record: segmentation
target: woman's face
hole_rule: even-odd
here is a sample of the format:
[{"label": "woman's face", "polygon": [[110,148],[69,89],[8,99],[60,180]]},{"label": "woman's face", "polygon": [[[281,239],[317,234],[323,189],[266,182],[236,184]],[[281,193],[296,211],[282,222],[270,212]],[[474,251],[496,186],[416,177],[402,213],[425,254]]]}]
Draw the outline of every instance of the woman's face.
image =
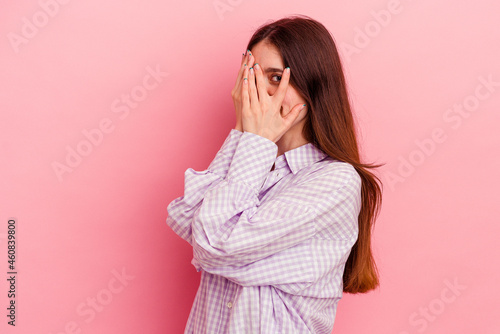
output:
[{"label": "woman's face", "polygon": [[[275,46],[265,41],[262,41],[258,43],[250,50],[255,58],[255,63],[258,63],[261,67],[266,79],[265,82],[266,88],[269,95],[274,95],[279,85],[284,68],[284,64],[279,51]],[[294,87],[289,84],[282,104],[281,113],[282,116],[286,116],[295,105],[299,104],[305,104],[306,102]],[[300,112],[298,118],[293,122],[292,128],[299,123],[303,124],[307,111],[307,107]],[[291,68],[291,73],[293,73],[293,68]]]}]

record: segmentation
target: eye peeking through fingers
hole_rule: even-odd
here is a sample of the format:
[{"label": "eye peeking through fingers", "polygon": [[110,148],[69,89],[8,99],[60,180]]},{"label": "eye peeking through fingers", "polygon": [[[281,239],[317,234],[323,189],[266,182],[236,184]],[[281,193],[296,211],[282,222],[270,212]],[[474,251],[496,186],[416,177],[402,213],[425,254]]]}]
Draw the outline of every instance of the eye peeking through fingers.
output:
[{"label": "eye peeking through fingers", "polygon": [[279,84],[279,83],[281,80],[282,76],[280,75],[272,75],[271,78],[270,82],[274,83]]}]

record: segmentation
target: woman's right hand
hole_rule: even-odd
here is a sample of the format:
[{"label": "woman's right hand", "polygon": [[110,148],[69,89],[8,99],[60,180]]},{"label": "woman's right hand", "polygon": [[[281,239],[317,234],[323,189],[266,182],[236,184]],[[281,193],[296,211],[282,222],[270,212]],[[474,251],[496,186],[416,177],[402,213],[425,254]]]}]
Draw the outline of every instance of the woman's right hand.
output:
[{"label": "woman's right hand", "polygon": [[254,62],[254,57],[248,49],[246,53],[242,55],[242,60],[237,78],[236,83],[234,87],[231,92],[231,94],[236,114],[236,122],[235,129],[243,132],[242,119],[242,94],[241,94],[244,76],[244,71],[246,67],[252,67]]}]

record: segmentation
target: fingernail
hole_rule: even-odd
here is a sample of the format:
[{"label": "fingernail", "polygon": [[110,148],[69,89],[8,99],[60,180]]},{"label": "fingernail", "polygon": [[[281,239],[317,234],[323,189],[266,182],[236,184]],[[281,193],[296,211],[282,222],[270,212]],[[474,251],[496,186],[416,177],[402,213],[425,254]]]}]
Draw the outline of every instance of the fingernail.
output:
[{"label": "fingernail", "polygon": [[255,68],[258,68],[258,65],[260,64],[256,63],[254,65]]},{"label": "fingernail", "polygon": [[290,71],[290,67],[286,67],[285,69],[288,73]]},{"label": "fingernail", "polygon": [[251,55],[251,51],[249,50],[247,50],[247,54]]},{"label": "fingernail", "polygon": [[253,70],[253,67],[250,67],[249,70]]}]

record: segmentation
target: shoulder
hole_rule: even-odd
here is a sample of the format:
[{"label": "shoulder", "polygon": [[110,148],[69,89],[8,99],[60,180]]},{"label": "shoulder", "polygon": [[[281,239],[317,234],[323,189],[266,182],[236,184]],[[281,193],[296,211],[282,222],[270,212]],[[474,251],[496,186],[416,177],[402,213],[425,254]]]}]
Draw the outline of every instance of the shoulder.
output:
[{"label": "shoulder", "polygon": [[347,187],[356,189],[361,187],[362,180],[358,172],[351,164],[337,160],[327,156],[323,159],[314,163],[307,167],[302,169],[297,175],[297,183],[300,184],[312,183],[317,184],[322,184],[332,190]]}]

